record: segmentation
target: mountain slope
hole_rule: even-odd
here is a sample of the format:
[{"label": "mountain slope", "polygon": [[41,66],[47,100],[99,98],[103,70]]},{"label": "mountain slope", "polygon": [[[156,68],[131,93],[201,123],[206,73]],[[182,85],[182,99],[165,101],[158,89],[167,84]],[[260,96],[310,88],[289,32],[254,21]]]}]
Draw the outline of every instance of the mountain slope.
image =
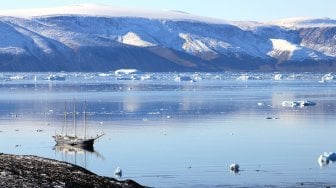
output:
[{"label": "mountain slope", "polygon": [[336,50],[336,21],[327,19],[276,21],[269,23],[245,22],[234,22],[195,16],[185,13],[170,11],[125,10],[111,7],[92,5],[82,5],[78,6],[51,9],[29,10],[17,12],[10,11],[0,12],[0,31],[0,63],[0,71],[108,71],[123,68],[135,68],[145,71],[214,71],[237,70],[268,71],[303,71],[307,70],[322,71],[330,71],[335,70]]}]

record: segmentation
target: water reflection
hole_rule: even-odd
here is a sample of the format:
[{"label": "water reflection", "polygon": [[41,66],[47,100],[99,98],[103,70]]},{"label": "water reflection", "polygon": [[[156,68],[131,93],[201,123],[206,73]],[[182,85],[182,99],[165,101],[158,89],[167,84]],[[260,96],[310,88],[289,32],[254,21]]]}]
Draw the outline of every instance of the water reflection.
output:
[{"label": "water reflection", "polygon": [[56,145],[53,149],[55,152],[56,157],[61,159],[63,161],[87,168],[88,168],[91,163],[89,162],[94,162],[98,160],[105,160],[104,156],[103,156],[97,151],[95,151],[93,147],[91,148],[83,148],[66,145]]}]

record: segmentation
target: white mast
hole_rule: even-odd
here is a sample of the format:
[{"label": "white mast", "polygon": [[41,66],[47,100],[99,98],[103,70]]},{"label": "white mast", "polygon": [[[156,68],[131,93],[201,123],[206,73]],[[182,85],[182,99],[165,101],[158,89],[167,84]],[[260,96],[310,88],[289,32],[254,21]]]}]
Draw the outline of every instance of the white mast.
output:
[{"label": "white mast", "polygon": [[66,130],[67,124],[67,113],[66,104],[66,100],[64,103],[64,123],[62,127],[62,135],[64,135],[64,131],[65,129],[65,134],[67,134],[67,128]]},{"label": "white mast", "polygon": [[76,138],[76,104],[74,99],[74,105],[73,118],[74,126],[73,124],[74,128],[74,135]]},{"label": "white mast", "polygon": [[84,137],[86,140],[86,136],[87,132],[86,134],[87,129],[86,118],[86,102],[85,100],[84,107],[84,122],[83,120],[84,124]]}]

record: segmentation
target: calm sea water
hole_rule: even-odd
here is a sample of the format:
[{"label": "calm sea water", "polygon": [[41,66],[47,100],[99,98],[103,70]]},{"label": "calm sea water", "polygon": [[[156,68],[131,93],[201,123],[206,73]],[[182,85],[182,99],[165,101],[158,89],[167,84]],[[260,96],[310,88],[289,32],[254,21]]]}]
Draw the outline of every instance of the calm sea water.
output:
[{"label": "calm sea water", "polygon": [[[155,187],[237,187],[242,186],[255,187],[272,185],[279,186],[324,186],[335,186],[336,164],[320,167],[317,161],[318,156],[324,152],[336,152],[335,138],[336,128],[336,80],[320,83],[321,77],[325,74],[299,73],[282,74],[282,80],[274,80],[275,73],[229,73],[156,73],[150,74],[116,75],[112,73],[56,73],[66,80],[47,80],[49,73],[0,73],[0,152],[6,153],[34,155],[62,160],[82,166],[100,175],[114,177],[114,171],[119,166],[123,171],[123,176],[119,179],[132,179],[144,185]],[[77,122],[78,132],[82,132],[83,104],[87,100],[89,134],[93,135],[104,132],[104,136],[95,143],[94,152],[82,150],[77,148],[56,147],[52,135],[62,131],[64,124],[64,104],[66,100],[68,111],[71,111],[75,102],[78,111]],[[316,106],[298,107],[284,107],[280,104],[286,100],[309,100],[315,102]],[[241,171],[236,174],[229,172],[229,165],[233,163],[239,163]],[[66,131],[72,132],[72,117],[70,112]]]}]

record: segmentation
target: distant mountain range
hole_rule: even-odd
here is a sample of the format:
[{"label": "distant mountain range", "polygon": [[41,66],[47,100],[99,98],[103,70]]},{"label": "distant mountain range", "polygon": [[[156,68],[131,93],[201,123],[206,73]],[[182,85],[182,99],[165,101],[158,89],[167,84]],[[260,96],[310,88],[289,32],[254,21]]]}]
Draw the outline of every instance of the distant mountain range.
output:
[{"label": "distant mountain range", "polygon": [[0,71],[110,71],[123,68],[134,68],[143,71],[155,72],[168,71],[291,71],[336,71],[336,20],[326,18],[320,19],[296,18],[274,21],[265,23],[253,22],[235,22],[195,16],[183,12],[171,11],[126,10],[105,6],[85,4],[76,6],[59,8],[13,11],[0,11]]}]

